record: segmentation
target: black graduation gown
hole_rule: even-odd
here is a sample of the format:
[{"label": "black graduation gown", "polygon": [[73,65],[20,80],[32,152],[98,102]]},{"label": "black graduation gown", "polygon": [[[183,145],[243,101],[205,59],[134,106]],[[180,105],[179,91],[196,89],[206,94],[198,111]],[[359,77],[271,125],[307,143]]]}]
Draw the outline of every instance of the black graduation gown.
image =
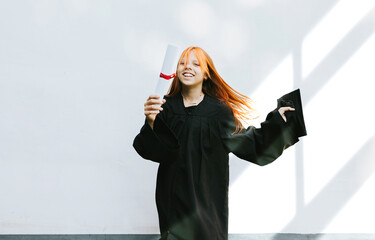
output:
[{"label": "black graduation gown", "polygon": [[233,134],[236,128],[233,113],[224,103],[206,95],[197,106],[185,108],[180,93],[173,97],[167,97],[162,112],[156,115],[153,131],[146,122],[135,139],[133,145],[137,152],[144,158],[160,163],[157,176],[156,199],[159,218],[159,223],[162,239],[215,240],[226,240],[228,236],[228,195],[229,173],[228,156],[230,152],[241,158],[261,166],[271,163],[282,154],[283,150],[297,142],[300,136],[307,135],[303,119],[302,106],[298,89],[287,96],[287,100],[283,98],[278,99],[279,106],[293,106],[297,110],[288,114],[286,123],[276,109],[268,114],[266,120],[261,124],[261,128],[249,127],[240,133]]}]

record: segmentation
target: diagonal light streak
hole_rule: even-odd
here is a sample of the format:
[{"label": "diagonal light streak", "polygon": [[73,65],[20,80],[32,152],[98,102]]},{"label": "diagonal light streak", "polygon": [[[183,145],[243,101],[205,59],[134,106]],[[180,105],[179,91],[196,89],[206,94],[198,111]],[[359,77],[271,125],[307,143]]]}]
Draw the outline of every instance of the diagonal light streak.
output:
[{"label": "diagonal light streak", "polygon": [[314,96],[325,84],[351,57],[363,44],[366,40],[370,38],[375,31],[375,6],[370,12],[361,19],[356,25],[327,55],[319,64],[304,80],[302,84],[301,88],[308,89],[304,96],[305,103],[308,103]]},{"label": "diagonal light streak", "polygon": [[[375,170],[375,165],[372,159],[367,156],[375,156],[375,134],[367,141],[347,163],[326,185],[314,199],[299,212],[298,211],[295,217],[279,232],[292,232],[296,230],[296,227],[301,232],[321,232],[329,223],[334,217],[357,192],[361,187],[373,174]],[[272,239],[278,239],[278,233]],[[322,210],[322,206],[324,206],[324,210]]]},{"label": "diagonal light streak", "polygon": [[354,1],[350,0],[341,0],[336,5],[316,26],[305,38],[303,42],[302,49],[303,76],[304,78],[310,74],[313,70],[324,58],[344,37],[367,12],[375,6],[375,1],[371,0]]}]

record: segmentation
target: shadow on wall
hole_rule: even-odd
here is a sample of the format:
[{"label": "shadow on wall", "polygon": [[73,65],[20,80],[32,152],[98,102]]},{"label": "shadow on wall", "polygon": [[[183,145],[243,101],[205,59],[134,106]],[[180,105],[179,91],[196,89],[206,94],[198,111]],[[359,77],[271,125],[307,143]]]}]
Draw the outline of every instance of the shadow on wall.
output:
[{"label": "shadow on wall", "polygon": [[[356,193],[366,181],[373,174],[375,167],[368,156],[375,156],[375,136],[373,136],[339,172],[317,195],[307,206],[304,202],[303,141],[295,146],[296,154],[296,215],[280,232],[292,232],[296,229],[311,232],[321,232],[340,211],[345,205]],[[270,49],[279,54],[279,58],[274,58],[272,62],[275,64],[286,55],[291,52],[293,57],[293,68],[294,88],[298,88],[307,89],[304,92],[304,105],[311,101],[314,97],[330,80],[335,74],[356,52],[372,35],[375,31],[375,7],[368,11],[354,27],[338,42],[306,77],[302,77],[302,45],[304,38],[312,27],[323,17],[325,13],[320,11],[311,11],[316,15],[308,14],[309,19],[303,18],[306,23],[302,29],[283,29],[283,32],[290,33],[289,40],[292,45],[281,49]],[[328,10],[340,1],[319,1],[319,2],[306,3],[311,5],[302,6],[298,12],[299,16],[312,9],[316,8]],[[243,164],[237,160],[231,161],[231,172],[232,184],[241,175],[244,169]],[[271,45],[275,46],[279,46],[279,37],[274,36],[272,44],[268,42],[267,47]],[[281,19],[294,20],[298,18],[297,11],[295,16],[279,16]],[[295,24],[282,23],[284,28],[293,28]],[[258,14],[267,15],[267,11],[275,11],[270,9],[262,10]],[[262,73],[258,72],[259,76],[253,77],[256,79],[263,79]],[[302,2],[294,1],[291,5],[298,6]],[[280,239],[281,235],[277,233],[272,239]],[[263,33],[267,35],[269,30],[265,29]],[[267,69],[273,69],[275,66],[267,66]],[[258,63],[264,63],[265,59],[258,61]],[[290,14],[290,12],[281,12],[281,14]],[[256,86],[262,83],[257,81]]]},{"label": "shadow on wall", "polygon": [[[371,177],[375,170],[375,164],[369,156],[375,156],[375,135],[371,139],[366,142],[363,146],[349,161],[318,194],[308,205],[298,211],[296,215],[282,231],[283,232],[291,232],[295,229],[307,229],[311,231],[319,232],[326,227],[336,215],[355,194],[367,180]],[[276,234],[273,239],[279,239],[279,234]],[[314,222],[307,222],[305,221],[310,219]],[[323,205],[325,211],[321,211]],[[314,221],[314,219],[319,219],[319,221]],[[340,188],[340,192],[336,190]]]}]

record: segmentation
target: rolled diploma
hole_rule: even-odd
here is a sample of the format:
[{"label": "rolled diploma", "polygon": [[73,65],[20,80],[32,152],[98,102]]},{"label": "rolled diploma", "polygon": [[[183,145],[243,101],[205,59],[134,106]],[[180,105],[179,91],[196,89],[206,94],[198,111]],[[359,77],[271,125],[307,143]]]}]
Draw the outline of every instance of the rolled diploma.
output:
[{"label": "rolled diploma", "polygon": [[164,60],[162,67],[161,73],[159,76],[159,77],[155,91],[155,95],[156,94],[160,96],[160,100],[162,100],[164,96],[167,92],[173,79],[173,77],[169,79],[165,79],[169,77],[162,78],[164,77],[160,77],[161,74],[168,76],[170,76],[175,73],[176,68],[178,59],[178,49],[176,46],[169,44],[167,48]]}]

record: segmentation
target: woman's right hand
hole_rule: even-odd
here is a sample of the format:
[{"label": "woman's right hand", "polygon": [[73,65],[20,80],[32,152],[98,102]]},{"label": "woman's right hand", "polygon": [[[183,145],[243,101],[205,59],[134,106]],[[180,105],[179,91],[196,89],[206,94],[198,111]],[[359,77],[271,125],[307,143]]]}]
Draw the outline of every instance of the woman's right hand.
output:
[{"label": "woman's right hand", "polygon": [[166,102],[166,99],[160,100],[160,97],[157,95],[150,95],[145,104],[144,105],[144,113],[146,117],[148,123],[153,130],[153,124],[156,116],[159,112],[163,110],[164,109],[160,106]]}]

